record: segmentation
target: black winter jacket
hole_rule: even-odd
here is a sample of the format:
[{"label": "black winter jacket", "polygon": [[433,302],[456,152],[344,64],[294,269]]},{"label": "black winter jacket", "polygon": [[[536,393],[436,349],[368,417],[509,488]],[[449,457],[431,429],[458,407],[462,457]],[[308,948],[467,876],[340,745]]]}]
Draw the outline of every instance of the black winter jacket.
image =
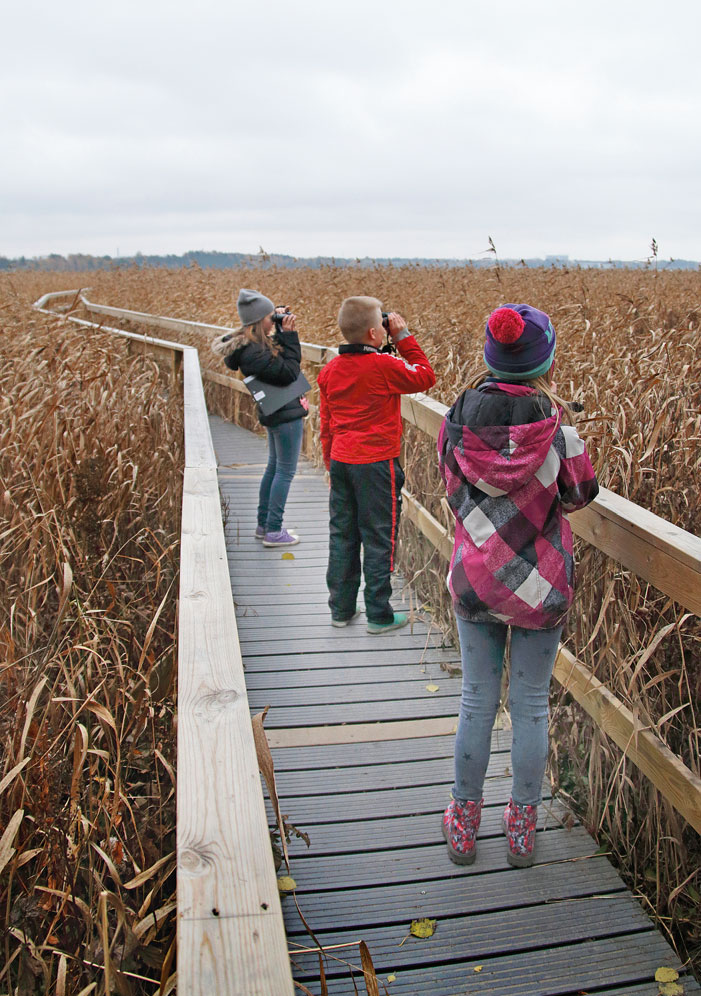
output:
[{"label": "black winter jacket", "polygon": [[[284,330],[275,333],[275,340],[281,348],[280,352],[276,355],[265,346],[245,339],[225,358],[225,365],[234,370],[239,369],[246,376],[255,376],[263,381],[274,385],[285,386],[294,382],[300,372],[301,349],[297,332]],[[259,420],[263,426],[274,427],[306,416],[307,412],[297,397],[272,414],[265,416],[259,413]]]}]

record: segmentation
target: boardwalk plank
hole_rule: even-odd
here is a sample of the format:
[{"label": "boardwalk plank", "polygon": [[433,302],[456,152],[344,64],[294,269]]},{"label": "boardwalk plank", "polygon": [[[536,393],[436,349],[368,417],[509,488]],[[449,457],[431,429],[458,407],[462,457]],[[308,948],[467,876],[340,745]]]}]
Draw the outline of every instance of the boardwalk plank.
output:
[{"label": "boardwalk plank", "polygon": [[[448,801],[453,778],[443,784],[366,792],[359,788],[356,792],[346,792],[335,795],[329,793],[323,797],[307,796],[294,797],[292,813],[295,824],[302,828],[308,823],[331,823],[365,819],[371,820],[386,816],[405,816],[419,813],[442,812]],[[487,779],[484,788],[485,805],[505,806],[509,799],[511,790],[511,777]],[[286,799],[288,806],[292,800]]]},{"label": "boardwalk plank", "polygon": [[[483,912],[534,906],[576,897],[600,895],[625,890],[622,881],[605,857],[596,857],[573,863],[537,864],[524,871],[503,868],[486,875],[461,873],[451,878],[429,878],[402,884],[374,886],[363,889],[347,888],[306,893],[300,901],[301,910],[313,929],[338,930],[350,928],[359,932],[366,927],[400,923],[408,926],[412,919],[461,915],[468,911]],[[302,927],[292,899],[283,898],[283,908],[288,934],[300,933]]]},{"label": "boardwalk plank", "polygon": [[[306,824],[300,828],[310,836],[310,848],[301,839],[293,838],[290,843],[290,853],[296,857],[303,858],[334,854],[363,853],[385,849],[394,841],[400,846],[407,847],[442,841],[440,826],[443,812],[443,807],[433,813],[334,823]],[[502,820],[503,806],[485,807],[480,830],[480,842],[490,837],[502,837]],[[538,810],[538,829],[560,827],[566,812],[553,800],[547,800]]]},{"label": "boardwalk plank", "polygon": [[[424,664],[417,662],[412,665],[382,665],[361,670],[348,666],[329,669],[308,669],[303,667],[275,672],[267,671],[247,674],[247,684],[249,691],[269,689],[274,689],[278,691],[311,690],[317,687],[323,688],[338,681],[340,686],[355,687],[374,684],[376,679],[386,690],[386,682],[396,686],[406,682],[423,686],[430,683],[436,684],[448,677],[447,672],[441,669],[440,664],[434,664],[429,668]],[[451,687],[450,694],[458,695],[458,689]]]},{"label": "boardwalk plank", "polygon": [[[439,698],[434,697],[354,704],[282,707],[272,707],[266,719],[266,725],[268,729],[303,727],[336,723],[362,723],[403,719],[415,719],[444,716],[448,717],[457,715],[453,697]],[[264,694],[257,700],[260,704],[252,709],[255,713],[266,704]]]},{"label": "boardwalk plank", "polygon": [[[476,861],[472,865],[460,866],[452,862],[448,856],[444,843],[377,851],[360,857],[356,854],[348,856],[310,857],[292,862],[292,875],[297,884],[297,895],[301,897],[305,893],[349,887],[359,888],[379,884],[390,885],[429,878],[444,878],[477,876],[507,868],[505,839],[501,838],[480,840]],[[570,831],[555,829],[536,833],[536,860],[538,864],[589,858],[595,853],[596,845],[582,827],[575,827]],[[441,836],[437,826],[436,839]]]},{"label": "boardwalk plank", "polygon": [[[291,770],[300,770],[311,773],[315,768],[339,767],[409,761],[416,761],[418,751],[422,759],[453,758],[453,737],[441,736],[423,738],[418,745],[416,740],[371,741],[361,744],[349,744],[320,747],[311,746],[276,749],[272,751],[276,772]],[[511,730],[495,728],[492,734],[492,751],[509,751],[511,746]]]},{"label": "boardwalk plank", "polygon": [[[366,792],[403,786],[433,786],[451,781],[453,777],[454,764],[452,755],[444,758],[423,760],[415,758],[407,762],[401,762],[338,768],[317,768],[313,771],[277,772],[276,779],[279,795],[286,799],[296,795],[312,796],[354,791],[360,785]],[[498,752],[491,755],[487,771],[487,778],[502,777],[510,773],[510,753]]]},{"label": "boardwalk plank", "polygon": [[[422,681],[365,683],[356,685],[337,684],[318,687],[291,688],[287,687],[281,689],[269,688],[258,690],[250,689],[249,700],[253,706],[264,699],[266,704],[273,706],[286,705],[291,706],[302,705],[307,706],[331,703],[336,704],[370,703],[376,701],[386,702],[392,694],[402,700],[450,697],[452,704],[451,713],[458,715],[459,701],[453,681],[445,676],[436,675],[432,678],[426,678]],[[431,690],[427,689],[427,683],[432,685]]]},{"label": "boardwalk plank", "polygon": [[379,654],[372,650],[353,650],[344,652],[341,658],[338,653],[321,653],[310,655],[298,654],[290,655],[283,648],[279,654],[260,655],[253,658],[245,657],[246,671],[251,672],[284,670],[289,667],[320,668],[339,666],[356,668],[377,667],[378,663],[387,664],[401,663],[405,664],[460,663],[454,651],[430,648],[425,651],[421,648],[395,647],[388,638]]}]

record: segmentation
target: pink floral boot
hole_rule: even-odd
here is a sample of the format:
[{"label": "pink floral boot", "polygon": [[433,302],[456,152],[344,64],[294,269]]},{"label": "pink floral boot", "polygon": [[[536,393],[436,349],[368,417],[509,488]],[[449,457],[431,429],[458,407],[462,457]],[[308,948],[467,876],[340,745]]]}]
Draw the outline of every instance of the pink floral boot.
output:
[{"label": "pink floral boot", "polygon": [[442,824],[443,834],[446,840],[449,857],[456,864],[466,865],[474,862],[476,855],[476,837],[480,824],[483,799],[478,802],[466,801],[464,805],[452,799],[445,811]]},{"label": "pink floral boot", "polygon": [[537,818],[537,805],[521,805],[514,803],[511,798],[503,815],[503,828],[507,838],[507,861],[513,866],[521,868],[529,867],[534,863],[535,837]]}]

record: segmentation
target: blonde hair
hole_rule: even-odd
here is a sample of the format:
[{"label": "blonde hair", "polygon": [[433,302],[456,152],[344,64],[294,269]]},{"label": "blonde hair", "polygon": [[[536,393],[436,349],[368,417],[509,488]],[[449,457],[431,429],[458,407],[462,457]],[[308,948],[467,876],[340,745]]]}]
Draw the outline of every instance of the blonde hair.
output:
[{"label": "blonde hair", "polygon": [[[555,409],[561,409],[561,415],[562,421],[570,425],[574,425],[573,413],[568,402],[551,390],[552,368],[549,368],[545,374],[531,379],[525,379],[521,382],[532,387],[540,394],[544,396]],[[494,376],[490,371],[482,369],[472,376],[466,384],[464,389],[477,389],[489,376]]]},{"label": "blonde hair", "polygon": [[252,342],[263,346],[270,350],[273,355],[278,355],[281,347],[268,333],[264,331],[261,320],[249,325],[243,326],[236,331],[216,338],[211,345],[212,350],[224,358],[245,342]]},{"label": "blonde hair", "polygon": [[375,327],[377,312],[382,306],[380,301],[374,297],[364,296],[348,297],[343,301],[338,314],[338,325],[345,339],[350,343],[355,343],[364,339],[369,329]]}]

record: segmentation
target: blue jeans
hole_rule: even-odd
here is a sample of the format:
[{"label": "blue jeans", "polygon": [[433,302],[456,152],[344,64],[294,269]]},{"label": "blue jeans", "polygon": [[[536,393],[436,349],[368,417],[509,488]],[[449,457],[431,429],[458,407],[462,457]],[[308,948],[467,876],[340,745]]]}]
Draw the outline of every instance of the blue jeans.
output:
[{"label": "blue jeans", "polygon": [[[463,671],[461,704],[455,747],[455,782],[452,796],[460,802],[481,800],[490,753],[492,731],[499,704],[504,653],[508,627],[498,623],[471,623],[457,617]],[[511,627],[511,670],[509,686],[509,704],[512,726],[512,799],[521,805],[539,805],[548,749],[548,703],[550,682],[562,629],[533,630]]]},{"label": "blue jeans", "polygon": [[282,528],[283,515],[288,494],[296,469],[303,436],[303,417],[274,427],[266,427],[268,439],[268,463],[260,484],[257,517],[257,524],[268,532],[279,532]]}]

